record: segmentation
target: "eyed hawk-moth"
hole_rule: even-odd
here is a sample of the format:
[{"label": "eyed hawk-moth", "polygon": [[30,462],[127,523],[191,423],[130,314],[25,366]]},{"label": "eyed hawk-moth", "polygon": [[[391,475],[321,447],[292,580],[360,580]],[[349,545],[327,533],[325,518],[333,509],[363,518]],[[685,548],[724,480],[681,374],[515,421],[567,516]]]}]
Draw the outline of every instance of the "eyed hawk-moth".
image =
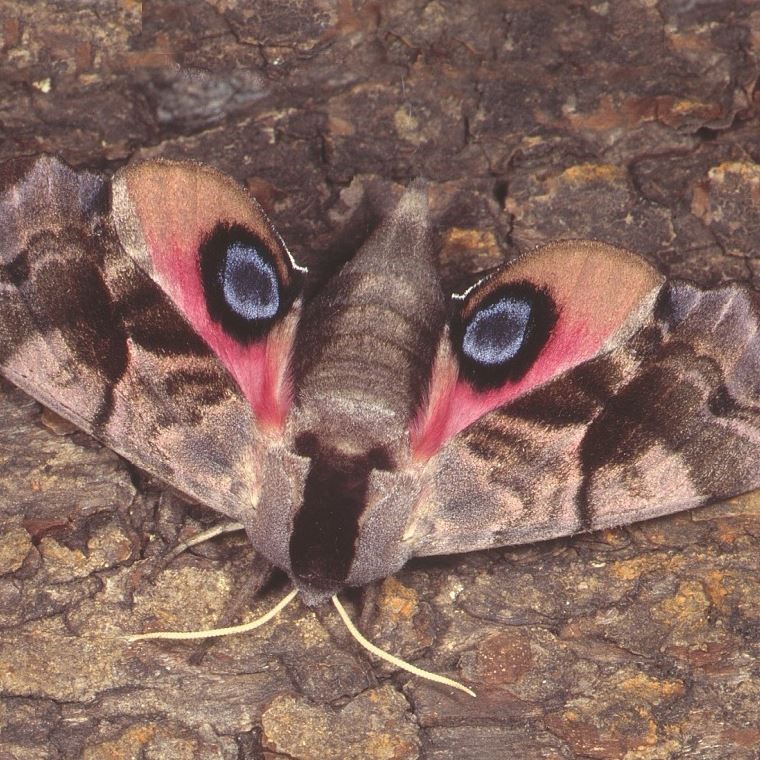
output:
[{"label": "eyed hawk-moth", "polygon": [[288,574],[305,602],[316,605],[345,586],[360,586],[393,573],[414,556],[465,552],[618,525],[682,510],[760,487],[760,301],[750,288],[736,283],[708,290],[662,276],[640,257],[618,247],[582,240],[550,243],[484,276],[461,294],[445,294],[438,274],[425,186],[415,182],[353,257],[318,288],[307,288],[309,273],[296,262],[258,203],[231,179],[202,164],[152,161],[124,167],[109,181],[44,156],[31,163],[4,165],[0,201],[0,370],[12,382],[137,465],[198,501],[243,524],[256,551]]}]

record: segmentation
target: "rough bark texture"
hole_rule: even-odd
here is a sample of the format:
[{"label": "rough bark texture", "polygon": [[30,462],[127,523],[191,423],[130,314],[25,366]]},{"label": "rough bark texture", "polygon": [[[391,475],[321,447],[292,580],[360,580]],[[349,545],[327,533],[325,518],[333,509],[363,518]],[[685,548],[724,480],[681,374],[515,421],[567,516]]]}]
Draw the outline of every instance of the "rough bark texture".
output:
[{"label": "rough bark texture", "polygon": [[[296,603],[271,625],[250,635],[218,641],[199,659],[196,645],[166,642],[124,643],[121,632],[213,626],[242,589],[253,558],[242,538],[224,537],[185,554],[155,574],[161,556],[174,541],[216,521],[213,513],[170,496],[107,450],[44,412],[21,393],[2,384],[0,402],[0,758],[431,758],[689,758],[749,760],[760,756],[760,501],[758,495],[616,531],[520,548],[418,562],[384,583],[364,618],[366,633],[381,646],[421,665],[456,675],[478,690],[477,700],[409,677],[371,659],[351,641],[330,607],[310,612]],[[346,222],[371,174],[399,184],[424,175],[451,203],[442,220],[441,264],[450,283],[555,236],[593,237],[637,249],[670,273],[710,283],[739,278],[760,286],[760,95],[757,91],[760,6],[755,0],[478,0],[390,0],[219,0],[6,2],[0,8],[0,159],[48,151],[82,167],[111,170],[136,155],[199,158],[245,181],[264,203],[294,250],[318,268],[328,255],[345,255],[356,237]],[[274,604],[286,585],[278,577],[243,611],[247,617]]]}]

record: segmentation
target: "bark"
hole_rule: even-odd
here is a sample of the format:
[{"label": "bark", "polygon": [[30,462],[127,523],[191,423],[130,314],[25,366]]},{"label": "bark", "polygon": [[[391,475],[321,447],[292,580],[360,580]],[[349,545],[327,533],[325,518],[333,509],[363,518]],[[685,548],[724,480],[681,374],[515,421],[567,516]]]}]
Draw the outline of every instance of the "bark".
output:
[{"label": "bark", "polygon": [[[254,558],[243,537],[226,536],[192,549],[151,577],[171,543],[217,521],[212,511],[181,501],[92,440],[62,423],[5,383],[0,386],[0,758],[457,758],[757,758],[760,691],[760,500],[757,495],[627,528],[526,547],[416,562],[382,585],[363,619],[370,639],[410,661],[463,679],[479,692],[477,699],[409,677],[369,657],[351,641],[332,609],[307,610],[296,603],[269,626],[243,637],[224,638],[193,660],[197,645],[168,642],[124,643],[119,634],[157,628],[212,627],[241,592]],[[109,172],[136,156],[205,160],[246,183],[265,205],[294,252],[316,269],[349,254],[362,232],[358,201],[365,187],[386,193],[416,177],[426,177],[449,206],[441,218],[441,267],[450,285],[540,242],[559,237],[593,237],[638,250],[669,274],[708,284],[737,279],[760,285],[760,97],[757,91],[760,7],[749,1],[679,0],[557,3],[552,0],[389,0],[209,0],[6,3],[0,10],[0,160],[43,152],[58,153],[74,165]],[[273,605],[287,587],[277,575],[246,607],[247,618]],[[361,613],[359,595],[347,595],[354,619]]]}]

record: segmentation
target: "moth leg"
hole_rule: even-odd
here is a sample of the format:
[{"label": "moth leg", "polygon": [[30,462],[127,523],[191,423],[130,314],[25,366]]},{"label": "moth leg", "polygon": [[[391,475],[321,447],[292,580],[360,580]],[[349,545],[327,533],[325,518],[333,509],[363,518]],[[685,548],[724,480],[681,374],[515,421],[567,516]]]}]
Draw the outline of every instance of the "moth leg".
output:
[{"label": "moth leg", "polygon": [[179,543],[164,556],[163,563],[167,564],[190,548],[224,534],[244,530],[244,526],[240,523],[232,521],[228,521],[216,525],[206,530],[202,531]]},{"label": "moth leg", "polygon": [[376,582],[361,588],[361,609],[358,621],[358,626],[361,631],[368,631],[377,611],[377,604],[380,594],[380,582]]},{"label": "moth leg", "polygon": [[[232,625],[247,602],[259,593],[271,576],[274,567],[260,555],[256,553],[253,558],[252,567],[244,577],[242,587],[229,602],[217,623],[216,627],[227,627]],[[196,666],[201,664],[206,655],[217,639],[209,638],[201,641],[189,659],[189,663]],[[234,529],[230,528],[225,532],[230,532]]]},{"label": "moth leg", "polygon": [[238,522],[228,521],[217,524],[206,530],[201,531],[187,539],[177,543],[163,555],[159,555],[156,559],[151,570],[147,574],[147,580],[151,583],[155,581],[159,574],[167,567],[169,563],[193,546],[198,545],[219,535],[244,529]]}]

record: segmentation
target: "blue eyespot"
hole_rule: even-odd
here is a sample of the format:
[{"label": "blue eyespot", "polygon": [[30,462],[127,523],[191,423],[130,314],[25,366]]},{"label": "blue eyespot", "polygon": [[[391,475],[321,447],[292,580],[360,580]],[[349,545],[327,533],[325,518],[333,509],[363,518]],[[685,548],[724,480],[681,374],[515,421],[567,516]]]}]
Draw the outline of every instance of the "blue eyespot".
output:
[{"label": "blue eyespot", "polygon": [[251,321],[269,319],[277,315],[280,305],[279,281],[273,263],[262,256],[255,246],[241,242],[233,242],[227,248],[223,270],[221,276],[224,299],[231,310],[243,319]]},{"label": "blue eyespot", "polygon": [[232,339],[242,345],[248,345],[262,340],[277,322],[288,310],[302,289],[304,270],[296,268],[287,251],[274,235],[261,236],[254,230],[242,224],[219,221],[200,243],[198,250],[198,261],[203,294],[209,317]]},{"label": "blue eyespot", "polygon": [[508,267],[503,274],[485,278],[466,293],[466,298],[460,297],[452,303],[455,308],[450,324],[451,344],[459,359],[460,377],[478,392],[485,392],[519,380],[530,370],[549,341],[559,317],[559,310],[550,290],[528,280],[510,280],[498,282],[510,274]]},{"label": "blue eyespot", "polygon": [[462,351],[467,357],[481,365],[494,366],[501,366],[515,357],[525,342],[533,306],[530,300],[516,296],[505,296],[477,312],[470,320],[465,329],[462,341]]}]

